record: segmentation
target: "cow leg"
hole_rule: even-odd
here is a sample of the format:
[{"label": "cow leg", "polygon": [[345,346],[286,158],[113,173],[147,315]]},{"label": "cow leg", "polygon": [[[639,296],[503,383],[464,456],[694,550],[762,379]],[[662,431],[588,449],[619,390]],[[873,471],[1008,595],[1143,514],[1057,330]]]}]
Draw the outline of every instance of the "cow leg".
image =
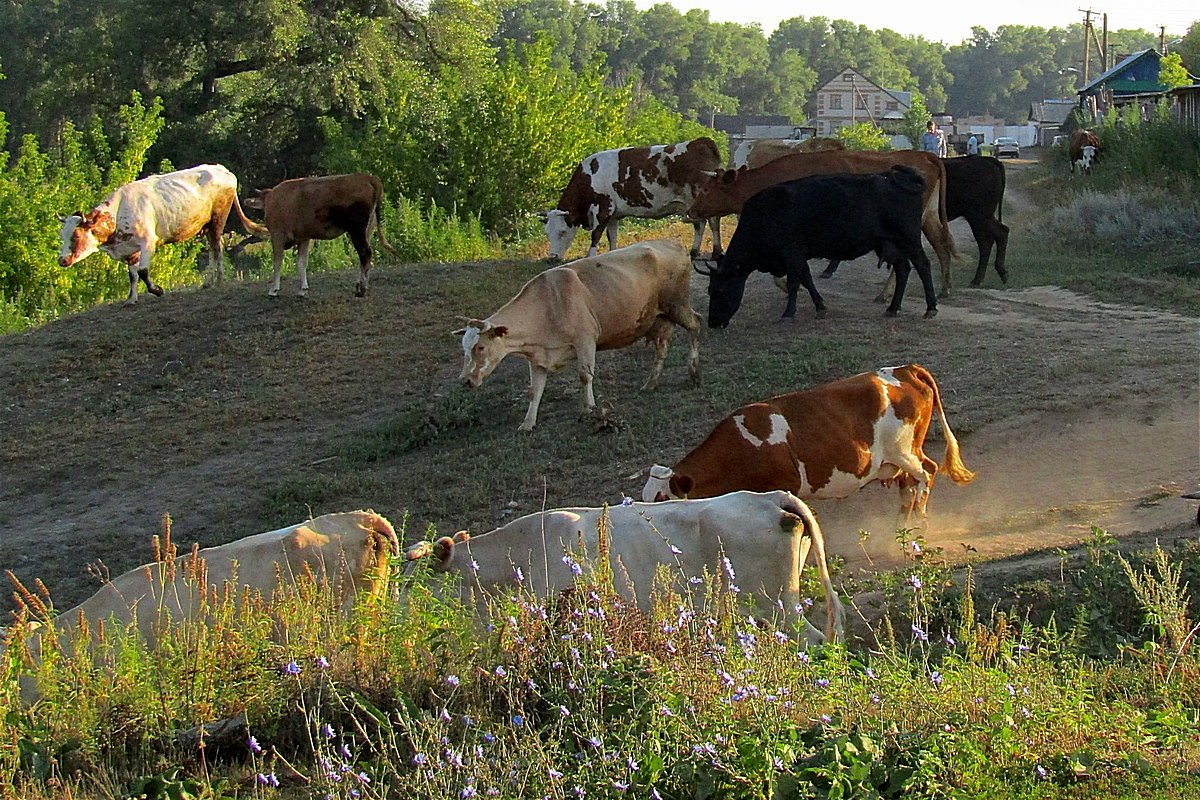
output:
[{"label": "cow leg", "polygon": [[1008,275],[1005,265],[1007,243],[1010,229],[996,218],[990,218],[987,223],[987,227],[991,230],[991,235],[996,244],[995,268],[1003,283],[1007,284]]},{"label": "cow leg", "polygon": [[618,218],[614,216],[610,218],[605,226],[605,232],[607,236],[608,246],[609,251],[617,249],[617,240]]},{"label": "cow leg", "polygon": [[691,259],[696,259],[700,256],[700,252],[703,240],[703,235],[707,222],[703,220],[696,220],[692,222],[694,233],[693,243],[690,252]]},{"label": "cow leg", "polygon": [[791,318],[795,317],[797,295],[799,286],[803,285],[807,290],[814,304],[817,318],[823,318],[826,314],[826,308],[823,299],[817,290],[806,259],[798,259],[800,265],[796,265],[797,258],[792,258],[786,277],[788,298],[783,318]]},{"label": "cow leg", "polygon": [[273,261],[273,274],[271,284],[268,291],[268,295],[272,297],[277,296],[280,288],[281,272],[282,263],[285,251],[281,241],[278,241],[273,235],[272,239]]},{"label": "cow leg", "polygon": [[894,269],[896,280],[896,286],[892,301],[884,314],[889,317],[896,317],[900,310],[908,278],[914,264],[923,285],[927,306],[925,318],[931,318],[937,314],[937,295],[934,289],[929,260],[917,244],[916,252],[903,253],[904,257],[899,259],[899,263],[894,264]]},{"label": "cow leg", "polygon": [[652,340],[655,348],[655,360],[650,376],[641,388],[641,391],[651,391],[657,388],[660,375],[667,356],[669,345],[673,332],[673,323],[661,316],[656,319],[647,335],[648,339]]},{"label": "cow leg", "polygon": [[230,209],[231,203],[222,209],[214,208],[214,212],[205,230],[209,248],[209,272],[205,279],[205,285],[209,285],[211,279],[214,275],[217,286],[223,283],[223,251],[222,238]]},{"label": "cow leg", "polygon": [[164,290],[153,282],[149,276],[149,271],[145,268],[138,268],[138,278],[145,284],[147,291],[156,296],[163,296]]},{"label": "cow leg", "polygon": [[942,279],[942,289],[939,296],[944,298],[950,296],[951,286],[951,273],[953,253],[953,241],[950,237],[947,228],[945,240],[942,235],[943,230],[936,213],[931,213],[922,219],[922,229],[934,250],[940,266]]},{"label": "cow leg", "polygon": [[826,269],[821,273],[819,277],[825,279],[831,278],[836,272],[841,262],[838,260],[831,260],[828,263]]},{"label": "cow leg", "polygon": [[889,264],[889,273],[884,285],[873,300],[873,302],[882,303],[887,302],[895,296],[896,286],[896,273],[895,266]]},{"label": "cow leg", "polygon": [[296,254],[297,274],[299,285],[297,294],[302,297],[307,295],[308,290],[308,285],[306,273],[307,263],[312,244],[312,240],[303,240],[297,243]]},{"label": "cow leg", "polygon": [[595,368],[595,341],[589,339],[575,345],[578,373],[582,391],[582,407],[581,414],[586,416],[594,412],[596,406],[593,387]]},{"label": "cow leg", "polygon": [[713,217],[708,220],[712,233],[713,244],[712,257],[715,260],[719,260],[723,252],[720,229],[720,217]]},{"label": "cow leg", "polygon": [[373,253],[369,243],[369,228],[352,230],[348,233],[360,259],[360,278],[355,290],[355,296],[364,297],[367,293],[369,274]]},{"label": "cow leg", "polygon": [[129,306],[135,305],[138,301],[138,296],[137,285],[140,271],[137,266],[137,262],[130,260],[128,263],[129,279],[130,285],[129,293],[124,305]]},{"label": "cow leg", "polygon": [[530,400],[526,416],[519,427],[519,431],[531,431],[535,427],[539,407],[546,383],[548,374],[547,370],[537,366],[531,361],[529,365],[530,375]]}]

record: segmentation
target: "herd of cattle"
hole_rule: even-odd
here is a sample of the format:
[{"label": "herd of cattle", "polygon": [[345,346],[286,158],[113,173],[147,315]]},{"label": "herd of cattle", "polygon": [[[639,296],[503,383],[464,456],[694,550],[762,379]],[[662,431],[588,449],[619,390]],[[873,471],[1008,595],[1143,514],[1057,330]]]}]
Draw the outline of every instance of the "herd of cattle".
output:
[{"label": "herd of cattle", "polygon": [[[872,481],[899,486],[902,518],[923,517],[938,469],[958,484],[970,481],[933,375],[916,364],[883,369],[741,406],[719,422],[702,442],[671,467],[651,466],[640,503],[628,500],[613,508],[566,508],[531,514],[488,533],[447,537],[402,548],[389,522],[371,511],[335,514],[132,570],[110,582],[88,601],[56,618],[55,633],[64,642],[82,623],[114,618],[153,640],[170,621],[204,614],[206,588],[229,581],[267,595],[305,571],[330,580],[347,603],[362,591],[381,592],[390,565],[428,560],[434,570],[460,572],[464,592],[512,585],[514,574],[543,593],[566,588],[578,572],[579,549],[596,553],[600,515],[610,518],[608,552],[629,600],[645,607],[661,564],[686,581],[725,556],[742,586],[771,601],[787,616],[799,613],[800,574],[811,551],[828,599],[823,631],[802,620],[810,642],[842,636],[843,611],[829,576],[822,531],[804,499],[844,498]],[[724,327],[739,307],[747,276],[756,269],[785,279],[788,295],[784,317],[794,315],[798,286],[806,287],[819,314],[826,308],[809,272],[809,258],[830,258],[825,277],[842,261],[871,253],[892,267],[895,288],[888,314],[898,313],[909,271],[915,266],[925,291],[927,318],[937,312],[937,297],[920,236],[928,238],[941,264],[941,295],[949,296],[954,245],[947,222],[965,217],[981,252],[972,286],[980,286],[993,248],[1002,281],[1008,229],[1001,220],[1006,171],[997,159],[978,156],[944,159],[920,152],[872,153],[844,151],[836,141],[773,142],[739,150],[733,169],[722,169],[715,142],[702,138],[674,145],[606,150],[582,160],[545,223],[552,259],[562,259],[580,227],[592,235],[588,256],[533,276],[502,308],[459,329],[465,360],[459,380],[476,388],[509,353],[523,356],[530,366],[530,402],[520,430],[533,429],[548,374],[576,361],[585,412],[594,412],[595,353],[648,339],[656,355],[644,389],[656,387],[675,324],[690,334],[689,373],[698,384],[700,319],[689,303],[691,274],[709,277],[709,327]],[[221,280],[221,236],[232,209],[247,230],[271,241],[275,268],[269,294],[277,294],[284,250],[296,247],[300,294],[307,290],[305,267],[311,241],[349,234],[361,262],[356,294],[367,293],[372,231],[379,230],[383,191],[377,178],[362,174],[288,180],[245,203],[264,212],[265,226],[244,216],[234,175],[222,166],[206,165],[127,183],[89,212],[64,219],[60,263],[67,267],[98,249],[129,265],[129,304],[137,302],[138,280],[158,296],[148,271],[155,248],[205,232],[210,247],[209,279]],[[675,240],[616,247],[617,222],[624,217],[658,218],[682,213],[697,229],[690,253]],[[1100,147],[1092,134],[1080,131],[1070,142],[1072,168],[1091,169]],[[947,449],[941,467],[922,451],[934,413],[940,418]],[[729,213],[741,214],[735,234],[723,253],[718,221]],[[713,231],[713,259],[699,259],[705,225]],[[44,628],[26,638],[32,658],[39,657]],[[597,255],[601,235],[608,234],[609,252]]]}]

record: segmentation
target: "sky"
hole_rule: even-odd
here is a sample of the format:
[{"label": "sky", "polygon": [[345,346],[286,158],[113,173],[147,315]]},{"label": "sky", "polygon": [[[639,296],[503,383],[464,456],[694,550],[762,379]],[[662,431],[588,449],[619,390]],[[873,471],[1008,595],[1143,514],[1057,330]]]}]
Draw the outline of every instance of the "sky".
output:
[{"label": "sky", "polygon": [[[799,16],[849,20],[873,30],[889,28],[905,35],[921,35],[927,39],[953,45],[971,37],[972,26],[981,26],[991,31],[1002,25],[1014,24],[1047,28],[1067,26],[1084,21],[1083,9],[1092,8],[1098,36],[1101,28],[1101,14],[1107,13],[1109,29],[1143,29],[1158,33],[1159,25],[1166,25],[1168,38],[1179,38],[1200,15],[1200,4],[1192,0],[1107,0],[1093,5],[1077,0],[1009,0],[983,0],[979,2],[907,2],[903,0],[801,0],[795,3],[784,0],[664,0],[682,12],[695,8],[708,10],[710,19],[717,22],[758,23],[769,36],[781,20]],[[634,0],[639,9],[648,8],[661,0]]]}]

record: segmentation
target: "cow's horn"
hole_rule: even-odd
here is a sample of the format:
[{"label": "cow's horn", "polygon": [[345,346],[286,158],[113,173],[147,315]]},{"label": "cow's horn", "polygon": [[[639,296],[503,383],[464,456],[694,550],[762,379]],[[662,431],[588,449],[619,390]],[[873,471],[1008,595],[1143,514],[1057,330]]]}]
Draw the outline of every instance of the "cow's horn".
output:
[{"label": "cow's horn", "polygon": [[[699,274],[710,278],[717,270],[717,265],[714,261],[706,259],[697,259],[693,261],[693,269]],[[708,265],[708,270],[701,269],[701,264],[705,264]]]}]

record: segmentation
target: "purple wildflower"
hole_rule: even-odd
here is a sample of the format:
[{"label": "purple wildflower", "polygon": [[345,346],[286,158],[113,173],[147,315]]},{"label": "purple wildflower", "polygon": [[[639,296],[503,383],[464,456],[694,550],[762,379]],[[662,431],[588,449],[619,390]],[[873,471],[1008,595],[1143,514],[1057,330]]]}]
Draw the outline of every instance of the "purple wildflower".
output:
[{"label": "purple wildflower", "polygon": [[820,678],[815,681],[817,688],[823,689],[827,688],[830,684],[829,680],[825,678]]},{"label": "purple wildflower", "polygon": [[514,726],[520,727],[524,724],[525,720],[523,716],[519,714],[515,714],[512,718],[512,722]]},{"label": "purple wildflower", "polygon": [[277,788],[280,786],[280,782],[274,772],[265,774],[261,773],[257,773],[257,782],[261,785],[273,788]]},{"label": "purple wildflower", "polygon": [[247,738],[247,746],[253,753],[258,754],[262,753],[262,747],[254,736],[252,735]]},{"label": "purple wildflower", "polygon": [[428,760],[426,755],[424,753],[418,752],[413,757],[411,761],[414,766],[422,766],[426,764]]},{"label": "purple wildflower", "polygon": [[935,670],[930,673],[930,682],[936,687],[940,687],[943,681],[942,675],[937,671]]},{"label": "purple wildflower", "polygon": [[911,628],[914,637],[922,642],[928,642],[928,636],[926,632],[914,623],[912,623]]},{"label": "purple wildflower", "polygon": [[914,590],[918,590],[922,588],[923,585],[921,579],[916,575],[914,574],[909,576],[908,581]]},{"label": "purple wildflower", "polygon": [[1034,772],[1036,777],[1043,780],[1048,777],[1048,772],[1042,765],[1038,764],[1035,768]]},{"label": "purple wildflower", "polygon": [[335,735],[335,731],[331,724],[325,722],[320,729],[321,734],[327,739],[332,739]]},{"label": "purple wildflower", "polygon": [[301,674],[302,668],[299,663],[293,660],[288,662],[283,668],[283,672],[288,675],[297,676]]},{"label": "purple wildflower", "polygon": [[451,674],[446,676],[445,681],[446,684],[453,688],[459,687],[461,682],[460,678],[455,675]]},{"label": "purple wildflower", "polygon": [[503,678],[507,676],[507,670],[501,665],[497,665],[494,670],[494,675],[499,678]]}]

